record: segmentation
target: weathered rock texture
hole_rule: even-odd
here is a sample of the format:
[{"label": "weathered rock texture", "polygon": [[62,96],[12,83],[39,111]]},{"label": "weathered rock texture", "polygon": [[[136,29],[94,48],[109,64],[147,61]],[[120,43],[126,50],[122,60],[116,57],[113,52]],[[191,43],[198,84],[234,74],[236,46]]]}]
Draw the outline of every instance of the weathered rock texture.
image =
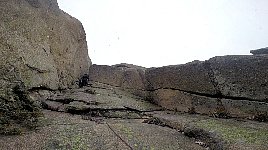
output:
[{"label": "weathered rock texture", "polygon": [[[0,2],[0,56],[1,60],[0,67],[0,99],[1,107],[0,114],[1,120],[10,115],[13,110],[23,110],[27,107],[23,104],[30,99],[27,97],[21,97],[16,94],[16,87],[22,90],[21,93],[27,93],[28,89],[44,88],[53,90],[60,89],[64,89],[70,87],[74,87],[81,76],[88,73],[88,69],[91,63],[87,51],[86,37],[82,25],[79,21],[60,10],[56,0],[4,0]],[[28,110],[23,114],[33,111],[33,109],[25,109]],[[32,107],[33,107],[31,102],[26,104]],[[16,117],[7,120],[16,119]]]},{"label": "weathered rock texture", "polygon": [[268,61],[268,55],[262,55],[260,56],[231,56],[215,57],[207,61],[211,67],[211,69],[213,72],[213,77],[217,87],[220,92],[223,96],[232,97],[238,97],[244,99],[250,99],[254,100],[267,102],[268,96],[268,65],[267,67]]},{"label": "weathered rock texture", "polygon": [[89,79],[90,77],[91,82],[98,82],[104,84],[110,85],[116,87],[118,87],[122,89],[130,92],[138,96],[140,96],[144,97],[146,92],[145,93],[146,88],[145,79],[145,68],[137,66],[126,64],[120,64],[118,65],[111,66],[99,65],[92,65],[90,68]]},{"label": "weathered rock texture", "polygon": [[[268,116],[268,73],[268,55],[248,55],[246,56],[229,56],[215,57],[205,61],[196,61],[182,65],[166,66],[158,68],[151,68],[147,69],[143,68],[139,68],[132,66],[117,65],[113,66],[103,66],[93,65],[90,70],[90,79],[93,81],[102,83],[118,87],[124,90],[130,90],[132,93],[145,98],[167,109],[184,112],[210,115],[220,117],[243,117],[243,118],[267,120]],[[142,91],[142,94],[138,92],[136,91]]]},{"label": "weathered rock texture", "polygon": [[51,89],[66,88],[71,86],[83,75],[88,73],[88,69],[90,64],[90,60],[87,53],[87,47],[85,34],[82,25],[79,21],[65,13],[59,9],[56,0],[13,0],[9,1],[1,1],[0,10],[1,14],[0,17],[1,21],[0,26],[0,38],[1,42],[0,46],[1,50],[1,76],[2,80],[9,81],[13,75],[16,81],[23,82],[28,89],[36,87],[45,87]]},{"label": "weathered rock texture", "polygon": [[268,110],[268,86],[267,82],[268,78],[268,68],[266,64],[268,64],[268,55],[255,55],[253,56],[229,56],[215,57],[203,62],[195,62],[182,65],[148,69],[146,72],[146,78],[149,84],[150,95],[154,102],[168,109],[192,113],[206,114],[221,117],[241,117],[255,119],[262,117],[267,118]]},{"label": "weathered rock texture", "polygon": [[198,62],[194,62],[182,65],[169,66],[157,68],[148,69],[146,72],[146,78],[148,82],[149,83],[148,88],[152,90],[159,89],[163,89],[163,88],[179,90],[184,91],[189,91],[197,93],[207,93],[216,94],[216,92],[213,84],[210,79],[210,71],[209,73],[207,69],[205,63],[197,61]]}]

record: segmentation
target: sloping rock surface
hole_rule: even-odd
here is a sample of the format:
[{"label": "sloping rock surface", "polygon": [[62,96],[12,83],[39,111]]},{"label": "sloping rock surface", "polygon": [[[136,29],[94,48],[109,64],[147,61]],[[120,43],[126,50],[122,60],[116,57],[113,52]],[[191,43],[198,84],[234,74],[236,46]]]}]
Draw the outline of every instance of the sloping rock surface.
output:
[{"label": "sloping rock surface", "polygon": [[19,149],[27,150],[36,149],[75,149],[84,150],[88,149],[135,150],[146,149],[165,150],[175,150],[182,149],[205,150],[209,149],[222,150],[239,150],[250,149],[267,150],[267,140],[268,136],[267,123],[251,121],[247,120],[225,119],[211,117],[194,114],[185,114],[162,110],[159,106],[153,104],[118,88],[106,85],[106,87],[100,85],[95,87],[85,87],[78,89],[74,89],[59,91],[48,91],[44,90],[32,91],[30,96],[42,100],[43,111],[44,115],[42,119],[43,126],[34,131],[22,135],[10,136],[0,136],[0,150]]},{"label": "sloping rock surface", "polygon": [[172,128],[177,130],[183,132],[186,136],[195,138],[197,142],[195,143],[202,145],[206,147],[207,145],[210,149],[217,150],[239,150],[254,149],[263,150],[267,149],[268,144],[266,141],[268,137],[267,123],[263,123],[245,120],[225,119],[214,118],[192,114],[191,115],[171,112],[148,112],[153,117],[146,121],[146,123],[159,125]]}]

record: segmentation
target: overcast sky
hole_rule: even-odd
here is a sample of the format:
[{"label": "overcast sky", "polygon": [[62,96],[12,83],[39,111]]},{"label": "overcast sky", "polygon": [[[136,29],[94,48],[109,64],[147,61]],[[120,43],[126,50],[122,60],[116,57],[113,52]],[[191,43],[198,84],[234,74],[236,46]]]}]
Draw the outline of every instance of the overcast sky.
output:
[{"label": "overcast sky", "polygon": [[129,63],[149,67],[153,67],[186,63],[195,60],[205,60],[215,56],[230,55],[250,55],[249,50],[260,48],[268,46],[268,0],[57,0],[61,9],[80,20],[83,24],[86,31],[90,58],[94,64],[102,64],[111,65],[119,63]]}]

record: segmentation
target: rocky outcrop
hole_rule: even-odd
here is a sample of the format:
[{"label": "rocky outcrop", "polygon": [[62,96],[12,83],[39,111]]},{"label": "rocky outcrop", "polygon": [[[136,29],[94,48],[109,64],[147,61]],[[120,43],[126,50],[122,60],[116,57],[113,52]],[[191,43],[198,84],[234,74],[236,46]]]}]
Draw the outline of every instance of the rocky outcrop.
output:
[{"label": "rocky outcrop", "polygon": [[211,67],[211,69],[213,72],[213,79],[216,84],[217,89],[218,89],[222,96],[232,98],[236,98],[268,102],[268,73],[267,75],[268,69],[268,56],[264,55],[258,56],[229,56],[215,57],[207,61]]},{"label": "rocky outcrop", "polygon": [[95,82],[98,82],[117,87],[121,89],[130,91],[134,94],[151,101],[167,109],[183,112],[203,114],[219,117],[239,117],[260,120],[267,120],[268,116],[268,74],[267,76],[268,68],[268,55],[247,55],[245,56],[227,56],[215,57],[205,61],[196,61],[182,65],[166,66],[158,68],[151,68],[147,69],[124,65],[104,66],[93,65],[90,70],[90,79]]},{"label": "rocky outcrop", "polygon": [[21,97],[16,94],[16,89],[20,89],[21,93],[27,94],[27,90],[40,89],[45,89],[52,90],[63,89],[73,87],[77,87],[76,83],[84,74],[88,74],[88,69],[91,63],[88,54],[85,33],[81,23],[77,20],[59,9],[58,5],[56,0],[10,0],[6,1],[0,1],[0,54],[1,58],[0,69],[0,101],[1,105],[0,116],[1,123],[8,124],[17,117],[23,115],[15,113],[25,109],[24,115],[28,116],[27,112],[32,113],[36,110],[33,102],[31,102],[31,98],[26,96]]},{"label": "rocky outcrop", "polygon": [[268,47],[264,48],[263,48],[255,50],[251,50],[250,53],[252,53],[254,55],[259,55],[268,54]]},{"label": "rocky outcrop", "polygon": [[15,76],[15,79],[25,84],[26,88],[43,87],[51,89],[65,88],[73,86],[76,81],[83,75],[88,73],[90,62],[87,52],[86,36],[81,23],[77,20],[59,9],[56,0],[21,0],[12,0],[10,1],[1,1],[0,11],[1,13],[0,17],[1,21],[0,26],[0,38],[1,42],[0,46],[1,50],[1,63],[0,67],[2,71],[1,74],[1,80],[12,81],[9,76]]},{"label": "rocky outcrop", "polygon": [[210,73],[207,69],[206,63],[198,61],[182,65],[167,66],[158,68],[152,68],[147,70],[146,73],[146,80],[148,81],[148,85],[147,86],[149,90],[164,89],[170,89],[200,93],[207,93],[216,94],[216,91],[214,87],[213,83],[210,78]]},{"label": "rocky outcrop", "polygon": [[146,95],[145,72],[145,68],[128,64],[119,64],[117,65],[112,66],[100,65],[93,65],[90,67],[90,71],[89,76],[91,82],[93,85],[95,81],[96,82],[116,87],[132,93],[138,96],[144,97]]},{"label": "rocky outcrop", "polygon": [[146,78],[149,83],[149,89],[151,98],[156,103],[168,109],[191,113],[206,114],[221,117],[240,117],[254,119],[262,117],[267,118],[268,114],[268,86],[267,81],[268,77],[267,73],[268,69],[267,65],[268,61],[268,57],[265,55],[255,55],[253,56],[229,56],[215,57],[203,62],[195,62],[182,65],[148,69],[146,72]]}]

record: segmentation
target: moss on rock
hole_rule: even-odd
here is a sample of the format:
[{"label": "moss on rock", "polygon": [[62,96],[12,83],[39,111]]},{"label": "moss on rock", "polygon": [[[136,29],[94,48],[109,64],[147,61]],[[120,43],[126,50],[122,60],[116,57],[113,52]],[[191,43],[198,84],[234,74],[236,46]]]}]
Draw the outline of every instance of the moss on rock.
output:
[{"label": "moss on rock", "polygon": [[234,124],[227,123],[220,121],[209,119],[207,120],[202,120],[196,123],[197,126],[207,130],[217,132],[222,138],[224,140],[230,143],[235,143],[241,141],[246,142],[244,143],[252,144],[263,145],[267,144],[268,136],[268,129],[262,128],[258,128],[242,126],[238,124]]},{"label": "moss on rock", "polygon": [[40,108],[35,104],[33,100],[29,97],[27,92],[25,92],[25,88],[21,85],[16,85],[12,90],[13,94],[10,96],[14,99],[4,99],[0,97],[0,107],[1,105],[0,112],[0,134],[6,135],[10,135],[19,134],[29,129],[33,129],[40,125],[38,120],[42,115]]}]

